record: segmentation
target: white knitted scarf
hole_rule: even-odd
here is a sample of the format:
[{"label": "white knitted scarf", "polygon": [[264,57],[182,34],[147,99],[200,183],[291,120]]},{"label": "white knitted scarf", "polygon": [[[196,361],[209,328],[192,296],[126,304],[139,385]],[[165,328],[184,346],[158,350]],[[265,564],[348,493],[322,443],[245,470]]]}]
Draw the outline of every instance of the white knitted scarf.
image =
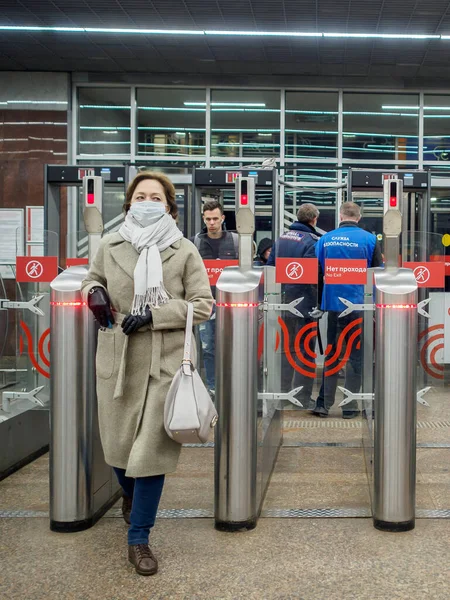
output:
[{"label": "white knitted scarf", "polygon": [[184,236],[176,225],[175,220],[166,212],[153,223],[145,227],[140,226],[128,212],[123,224],[119,230],[119,234],[127,241],[131,243],[139,254],[139,258],[134,271],[134,297],[131,311],[132,315],[144,315],[146,307],[152,309],[168,302],[169,296],[164,286],[162,264],[160,253]]}]

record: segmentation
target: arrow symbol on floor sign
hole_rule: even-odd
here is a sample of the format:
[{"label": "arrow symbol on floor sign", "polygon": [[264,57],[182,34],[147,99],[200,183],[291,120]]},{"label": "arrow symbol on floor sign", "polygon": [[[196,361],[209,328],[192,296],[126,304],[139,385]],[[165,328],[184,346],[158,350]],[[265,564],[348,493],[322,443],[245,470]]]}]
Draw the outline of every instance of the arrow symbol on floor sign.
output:
[{"label": "arrow symbol on floor sign", "polygon": [[294,397],[303,389],[303,386],[299,386],[286,393],[258,393],[258,400],[269,400],[273,401],[278,400],[285,400],[289,401],[295,405],[303,408],[303,404],[298,400]]},{"label": "arrow symbol on floor sign", "polygon": [[[338,386],[338,389],[346,396],[342,402],[337,406],[342,407],[348,404],[353,401],[362,400],[374,400],[374,393],[353,393],[341,386]],[[416,399],[419,403],[425,406],[430,407],[429,403],[425,400],[423,396],[431,389],[431,386],[428,386],[417,392]]]}]

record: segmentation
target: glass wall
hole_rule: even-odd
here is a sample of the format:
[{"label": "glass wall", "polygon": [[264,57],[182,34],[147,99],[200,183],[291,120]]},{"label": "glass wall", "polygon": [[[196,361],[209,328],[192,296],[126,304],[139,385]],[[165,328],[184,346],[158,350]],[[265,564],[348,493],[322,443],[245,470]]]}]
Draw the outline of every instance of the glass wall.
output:
[{"label": "glass wall", "polygon": [[130,101],[131,97],[129,88],[87,88],[78,88],[78,105],[79,125],[78,152],[81,157],[87,157],[99,155],[110,157],[131,154],[131,127],[130,118],[131,106]]},{"label": "glass wall", "polygon": [[74,127],[77,137],[77,162],[111,160],[149,163],[195,164],[208,166],[231,165],[240,166],[274,158],[279,166],[299,164],[304,171],[300,174],[303,180],[308,176],[306,166],[311,163],[310,175],[317,173],[317,182],[327,175],[314,170],[328,163],[340,167],[355,165],[389,165],[393,168],[450,164],[450,94],[425,94],[417,92],[385,92],[334,90],[222,89],[170,87],[118,86],[92,87],[81,84],[76,93],[78,104]]},{"label": "glass wall", "polygon": [[338,149],[338,92],[286,92],[285,141],[285,156],[291,158],[309,158],[313,157],[322,158],[331,157],[336,158]]},{"label": "glass wall", "polygon": [[419,113],[419,95],[396,94],[350,93],[345,92],[344,96],[343,113],[343,154],[344,158],[355,160],[394,160],[398,161],[417,160],[418,155]]},{"label": "glass wall", "polygon": [[444,163],[450,161],[450,96],[442,95],[430,95],[426,94],[424,101],[424,145],[423,150],[424,160],[429,161],[438,161]]},{"label": "glass wall", "polygon": [[147,89],[137,89],[137,128],[138,132],[136,152],[138,156],[159,156],[163,155],[190,156],[206,155],[206,126],[205,119],[206,111],[205,90],[171,89],[169,94],[167,89]]},{"label": "glass wall", "polygon": [[253,157],[262,159],[273,156],[278,157],[280,153],[280,92],[257,90],[253,91],[243,90],[212,90],[211,97],[211,156],[218,157]]}]

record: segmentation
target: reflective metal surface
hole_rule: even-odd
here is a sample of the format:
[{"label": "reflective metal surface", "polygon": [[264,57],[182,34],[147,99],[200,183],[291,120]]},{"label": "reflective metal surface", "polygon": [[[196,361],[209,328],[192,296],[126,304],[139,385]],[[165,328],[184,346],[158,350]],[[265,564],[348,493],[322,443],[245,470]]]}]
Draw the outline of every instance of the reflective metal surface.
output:
[{"label": "reflective metal surface", "polygon": [[52,337],[51,352],[51,440],[50,449],[50,510],[51,528],[58,531],[83,529],[93,524],[95,514],[111,500],[117,488],[111,469],[104,461],[98,430],[96,391],[95,360],[97,333],[94,319],[82,300],[80,289],[87,270],[84,266],[70,267],[58,276],[51,284],[51,333]]},{"label": "reflective metal surface", "polygon": [[415,513],[416,453],[416,374],[417,352],[417,284],[411,269],[387,270],[375,271],[376,298],[375,367],[375,387],[374,501],[373,506],[375,527],[386,530],[406,530],[414,527]]},{"label": "reflective metal surface", "polygon": [[257,428],[258,359],[257,355],[258,321],[258,289],[263,269],[240,270],[237,266],[224,270],[219,279],[217,289],[216,387],[216,398],[219,420],[216,430],[215,461],[215,518],[216,528],[226,530],[250,529],[256,526],[257,516]]}]

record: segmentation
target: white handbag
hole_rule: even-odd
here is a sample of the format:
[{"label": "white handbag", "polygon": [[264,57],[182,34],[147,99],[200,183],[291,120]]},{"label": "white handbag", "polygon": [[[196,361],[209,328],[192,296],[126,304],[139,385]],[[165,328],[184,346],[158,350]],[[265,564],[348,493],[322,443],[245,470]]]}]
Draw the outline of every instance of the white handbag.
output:
[{"label": "white handbag", "polygon": [[205,443],[208,439],[211,429],[216,425],[218,418],[218,413],[202,380],[191,361],[191,351],[193,320],[193,304],[188,302],[188,307],[183,360],[180,368],[173,380],[165,401],[164,414],[164,425],[168,436],[178,443]]}]

